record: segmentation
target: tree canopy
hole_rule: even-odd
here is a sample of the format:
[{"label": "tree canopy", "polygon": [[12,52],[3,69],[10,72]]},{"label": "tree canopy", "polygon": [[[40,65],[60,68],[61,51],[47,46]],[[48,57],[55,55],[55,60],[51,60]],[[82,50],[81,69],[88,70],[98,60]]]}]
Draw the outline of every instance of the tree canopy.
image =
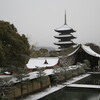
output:
[{"label": "tree canopy", "polygon": [[1,68],[5,69],[4,68],[8,70],[9,69],[15,69],[15,70],[19,67],[25,67],[25,66],[28,61],[30,53],[30,46],[28,42],[28,40],[24,34],[20,35],[21,34],[18,34],[16,27],[12,24],[8,23],[10,22],[0,21],[0,68]]}]

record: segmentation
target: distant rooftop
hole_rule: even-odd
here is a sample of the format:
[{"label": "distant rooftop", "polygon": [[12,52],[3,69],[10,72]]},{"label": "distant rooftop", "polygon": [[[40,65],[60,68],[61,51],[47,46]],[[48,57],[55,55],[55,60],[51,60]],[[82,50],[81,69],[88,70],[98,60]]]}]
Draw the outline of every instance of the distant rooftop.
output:
[{"label": "distant rooftop", "polygon": [[[59,58],[57,57],[40,57],[38,58],[30,58],[28,63],[27,64],[27,68],[29,69],[33,69],[34,68],[35,69],[37,67],[41,67],[39,68],[44,67],[51,67],[57,65],[57,64],[59,60]],[[45,62],[46,62],[46,63],[45,64]]]},{"label": "distant rooftop", "polygon": [[70,44],[74,42],[70,41],[65,41],[63,42],[58,42],[54,44]]},{"label": "distant rooftop", "polygon": [[67,35],[58,35],[54,37],[71,37],[73,35],[69,34]]},{"label": "distant rooftop", "polygon": [[72,30],[72,28],[67,25],[64,25],[56,29],[54,30],[56,31],[61,31]]}]

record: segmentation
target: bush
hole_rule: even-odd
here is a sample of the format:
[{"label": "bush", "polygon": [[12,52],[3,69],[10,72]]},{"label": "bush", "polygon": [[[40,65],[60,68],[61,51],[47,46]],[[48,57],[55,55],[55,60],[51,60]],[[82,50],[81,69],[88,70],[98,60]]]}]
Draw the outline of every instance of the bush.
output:
[{"label": "bush", "polygon": [[75,70],[72,70],[72,75],[73,77],[78,75],[78,73],[77,69],[73,69]]},{"label": "bush", "polygon": [[71,78],[72,76],[72,71],[70,70],[65,73],[67,79]]},{"label": "bush", "polygon": [[78,75],[86,73],[85,72],[85,71],[83,67],[79,67],[77,70],[78,70]]},{"label": "bush", "polygon": [[87,66],[89,69],[90,65],[90,61],[85,59],[84,62]]}]

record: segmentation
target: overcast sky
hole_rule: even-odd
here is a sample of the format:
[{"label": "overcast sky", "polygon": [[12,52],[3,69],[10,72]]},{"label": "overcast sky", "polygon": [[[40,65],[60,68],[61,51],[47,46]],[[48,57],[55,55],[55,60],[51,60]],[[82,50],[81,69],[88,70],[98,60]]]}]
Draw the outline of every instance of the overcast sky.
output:
[{"label": "overcast sky", "polygon": [[73,42],[80,43],[86,43],[91,42],[100,45],[100,0],[0,0],[0,20],[8,21],[9,22],[14,24],[20,34],[24,34],[28,37],[30,44],[32,44],[38,46],[45,46],[58,47],[53,44],[53,43],[58,41],[53,37],[56,35],[58,35],[58,33],[53,30],[63,25],[64,23],[64,16],[65,10],[66,8],[67,24],[75,30],[78,32],[72,34],[76,37],[78,38]]}]

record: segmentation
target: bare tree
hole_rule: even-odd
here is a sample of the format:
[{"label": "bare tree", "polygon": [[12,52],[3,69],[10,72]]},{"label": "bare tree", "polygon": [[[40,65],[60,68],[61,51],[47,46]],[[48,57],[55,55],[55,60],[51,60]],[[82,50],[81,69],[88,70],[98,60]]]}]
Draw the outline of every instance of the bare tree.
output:
[{"label": "bare tree", "polygon": [[11,77],[8,77],[4,78],[0,78],[0,100],[15,100],[10,97],[11,94],[14,95],[14,91],[13,82],[9,80],[11,80]]},{"label": "bare tree", "polygon": [[19,84],[18,85],[19,89],[20,87],[21,95],[21,100],[23,100],[23,91],[25,90],[24,85],[24,84],[29,82],[29,74],[28,74],[26,69],[24,68],[18,68],[17,73],[18,74],[14,76],[16,77]]},{"label": "bare tree", "polygon": [[47,78],[45,71],[44,73],[45,69],[46,68],[41,67],[43,68],[41,68],[37,66],[36,65],[37,75],[37,81],[40,82],[40,86],[42,90],[43,86],[43,83],[45,83],[48,77]]}]

